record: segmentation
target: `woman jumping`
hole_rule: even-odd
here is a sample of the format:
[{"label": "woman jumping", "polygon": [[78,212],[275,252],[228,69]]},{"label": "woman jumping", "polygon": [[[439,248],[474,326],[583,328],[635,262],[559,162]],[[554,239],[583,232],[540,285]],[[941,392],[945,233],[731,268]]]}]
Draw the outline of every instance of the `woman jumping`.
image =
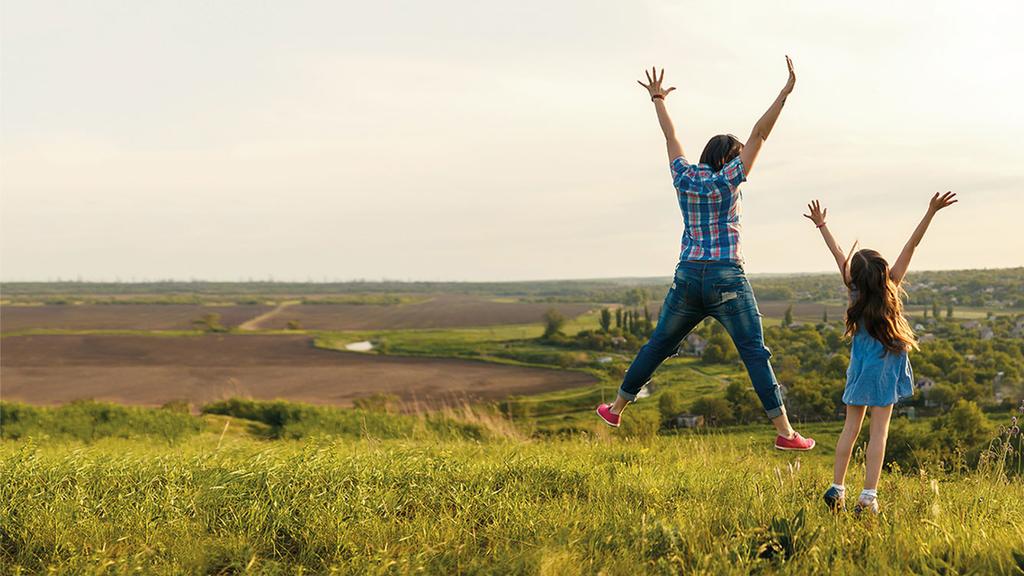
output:
[{"label": "woman jumping", "polygon": [[659,77],[656,69],[646,72],[648,83],[639,82],[649,93],[666,140],[671,172],[684,224],[680,259],[675,271],[674,281],[664,301],[656,329],[629,367],[614,403],[598,405],[597,413],[609,426],[618,427],[623,411],[666,358],[675,354],[683,338],[699,323],[710,316],[722,323],[738,349],[760,401],[778,432],[774,447],[783,450],[811,450],[816,442],[795,432],[788,419],[778,384],[769,360],[771,353],[764,343],[761,318],[753,292],[745,276],[740,241],[741,193],[738,186],[746,180],[795,83],[795,74],[791,60],[787,55],[788,80],[777,98],[755,125],[745,145],[732,135],[716,135],[706,144],[698,165],[687,162],[666,108],[665,98],[675,87],[663,88],[664,70]]}]

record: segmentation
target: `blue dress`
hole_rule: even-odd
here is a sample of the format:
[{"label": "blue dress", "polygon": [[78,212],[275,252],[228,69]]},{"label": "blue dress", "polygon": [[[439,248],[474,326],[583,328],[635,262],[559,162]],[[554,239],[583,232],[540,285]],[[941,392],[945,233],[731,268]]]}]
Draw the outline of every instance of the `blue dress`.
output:
[{"label": "blue dress", "polygon": [[852,341],[850,364],[847,373],[847,381],[842,400],[845,405],[868,406],[889,406],[913,395],[913,373],[906,350],[898,353],[887,352],[882,343],[870,335],[862,324]]}]

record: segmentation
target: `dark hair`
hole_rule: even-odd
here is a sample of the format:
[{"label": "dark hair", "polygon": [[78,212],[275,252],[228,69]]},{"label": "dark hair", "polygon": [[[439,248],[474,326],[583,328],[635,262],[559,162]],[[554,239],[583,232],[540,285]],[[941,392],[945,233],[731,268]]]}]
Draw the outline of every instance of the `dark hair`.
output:
[{"label": "dark hair", "polygon": [[701,155],[700,163],[705,164],[711,167],[712,171],[717,172],[721,170],[727,163],[731,161],[739,155],[743,145],[736,137],[730,134],[721,134],[711,138],[706,145]]},{"label": "dark hair", "polygon": [[903,289],[891,279],[888,263],[876,250],[863,249],[856,252],[847,260],[850,282],[850,288],[856,292],[856,298],[849,306],[846,316],[846,335],[852,337],[862,325],[868,333],[882,344],[887,352],[898,353],[918,346],[915,335],[903,313],[902,299]]}]

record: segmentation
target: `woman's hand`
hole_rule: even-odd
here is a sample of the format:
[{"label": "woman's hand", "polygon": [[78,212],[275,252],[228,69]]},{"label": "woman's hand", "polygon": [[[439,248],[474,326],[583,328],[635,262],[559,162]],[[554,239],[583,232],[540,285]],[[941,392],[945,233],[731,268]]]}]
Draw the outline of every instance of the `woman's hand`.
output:
[{"label": "woman's hand", "polygon": [[815,200],[812,203],[808,204],[808,209],[810,213],[802,215],[810,220],[819,228],[826,223],[827,209],[822,210],[819,201]]},{"label": "woman's hand", "polygon": [[743,147],[740,155],[745,174],[749,177],[764,141],[766,141],[776,122],[789,95],[795,86],[796,77],[791,58],[787,54],[786,59],[789,75],[787,83],[771,105],[754,126],[746,143]]},{"label": "woman's hand", "polygon": [[639,84],[648,90],[649,94],[652,99],[659,98],[663,98],[676,88],[672,87],[666,89],[662,87],[662,83],[664,76],[664,69],[661,70],[661,74],[659,78],[656,68],[651,68],[653,69],[649,72],[645,70],[645,74],[649,83],[645,84],[638,80],[638,84]]},{"label": "woman's hand", "polygon": [[786,57],[786,61],[788,69],[788,78],[787,82],[782,91],[783,94],[786,95],[790,94],[793,90],[796,82],[796,77],[792,61],[788,55]]},{"label": "woman's hand", "polygon": [[940,210],[957,202],[956,194],[950,191],[948,191],[941,195],[937,193],[934,194],[929,203],[928,213],[935,214]]}]

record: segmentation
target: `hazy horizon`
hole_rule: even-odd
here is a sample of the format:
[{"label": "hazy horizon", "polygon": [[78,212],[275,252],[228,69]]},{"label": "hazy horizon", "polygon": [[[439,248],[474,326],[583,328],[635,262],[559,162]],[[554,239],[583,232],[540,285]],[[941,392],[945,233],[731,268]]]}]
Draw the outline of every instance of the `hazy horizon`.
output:
[{"label": "hazy horizon", "polygon": [[838,241],[848,248],[855,239],[893,259],[922,215],[932,192],[956,190],[961,202],[938,215],[912,263],[912,271],[1010,268],[1024,265],[1020,228],[1024,167],[1017,137],[1024,128],[1024,79],[1015,70],[1024,59],[1021,2],[992,3],[983,11],[966,2],[824,4],[805,0],[780,9],[758,3],[721,5],[661,1],[600,5],[579,0],[494,5],[452,0],[428,4],[414,2],[253,4],[242,2],[3,2],[0,10],[0,280],[16,281],[200,278],[210,281],[517,281],[668,277],[677,261],[682,225],[653,108],[636,81],[650,65],[663,66],[674,91],[667,101],[686,153],[694,161],[710,135],[729,131],[743,139],[785,81],[784,53],[794,57],[798,83],[744,190],[744,249],[749,273],[830,273],[832,258],[802,211],[810,198],[822,199]]},{"label": "hazy horizon", "polygon": [[[83,279],[59,278],[36,280],[0,280],[0,284],[69,283],[94,284],[117,283],[125,284],[184,283],[240,283],[325,284],[425,283],[479,283],[484,284],[507,283],[579,282],[618,281],[669,281],[671,274],[664,275],[543,278],[513,278],[502,280],[474,280],[440,279],[434,280],[385,278],[315,279],[261,278],[225,279],[220,280],[197,278],[154,278],[150,279],[120,278],[87,280]],[[747,274],[750,278],[767,277],[807,276],[837,274],[834,270],[797,272],[756,272]],[[1017,269],[1021,266],[1005,266],[1007,267],[958,269],[911,269],[910,274],[954,271],[961,272]]]}]

